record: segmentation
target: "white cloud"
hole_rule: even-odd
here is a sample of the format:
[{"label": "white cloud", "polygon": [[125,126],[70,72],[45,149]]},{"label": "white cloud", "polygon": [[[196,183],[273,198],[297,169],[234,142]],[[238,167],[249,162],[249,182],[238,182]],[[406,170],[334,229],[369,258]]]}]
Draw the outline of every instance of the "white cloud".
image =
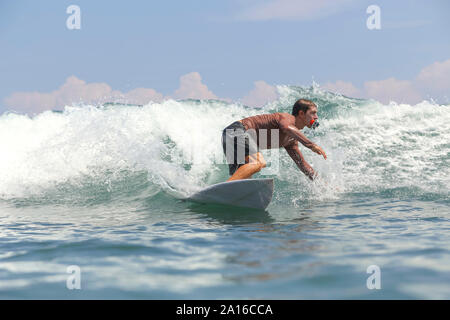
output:
[{"label": "white cloud", "polygon": [[[67,78],[64,84],[56,90],[47,93],[35,92],[16,92],[4,99],[5,106],[14,111],[29,113],[37,113],[50,109],[60,109],[67,105],[80,102],[95,104],[110,102],[116,102],[138,104],[145,104],[151,101],[159,102],[169,98],[180,99],[219,99],[203,82],[199,72],[192,72],[180,77],[180,83],[179,87],[172,96],[166,96],[150,88],[137,88],[125,93],[115,90],[105,83],[88,83],[74,76]],[[328,82],[321,86],[327,90],[343,94],[351,97],[372,98],[384,103],[391,101],[402,102],[413,104],[419,102],[424,98],[432,98],[438,101],[442,99],[448,101],[448,94],[450,90],[450,59],[442,62],[436,62],[423,68],[413,80],[400,80],[392,77],[387,79],[366,81],[361,89],[349,82],[340,80],[333,82]],[[276,88],[263,81],[256,81],[252,90],[242,98],[242,103],[251,106],[262,106],[279,98]],[[221,99],[231,103],[231,99]]]},{"label": "white cloud", "polygon": [[389,103],[390,101],[394,101],[400,103],[407,103],[414,104],[420,102],[422,99],[422,97],[411,81],[404,80],[400,80],[393,78],[388,78],[388,79],[377,81],[368,81],[364,83],[364,90],[367,97],[375,99],[383,103]]},{"label": "white cloud", "polygon": [[309,20],[326,16],[345,9],[346,5],[355,1],[353,0],[317,0],[313,1],[309,0],[272,0],[267,2],[261,3],[261,1],[256,5],[249,7],[238,13],[236,17],[241,20],[252,20],[256,21],[271,20]]},{"label": "white cloud", "polygon": [[442,62],[436,62],[422,69],[416,78],[416,83],[431,93],[440,94],[450,94],[450,59]]},{"label": "white cloud", "polygon": [[216,95],[211,92],[206,85],[202,83],[200,74],[197,72],[192,72],[187,74],[180,77],[180,86],[175,92],[173,96],[176,99],[218,99]]},{"label": "white cloud", "polygon": [[440,62],[436,62],[421,69],[417,76],[411,80],[400,80],[393,77],[384,80],[366,81],[362,89],[359,89],[350,82],[339,80],[334,83],[326,83],[321,87],[327,90],[347,95],[353,97],[373,98],[383,103],[387,103],[391,101],[400,102],[405,102],[410,104],[414,104],[426,99],[431,98],[437,101],[441,101],[448,103],[450,88],[450,59]]},{"label": "white cloud", "polygon": [[[62,109],[64,106],[79,102],[93,104],[101,104],[107,102],[112,102],[136,104],[145,104],[151,101],[159,102],[169,98],[178,99],[219,99],[215,94],[210,91],[206,85],[202,83],[201,75],[197,72],[192,72],[180,77],[180,84],[178,89],[174,92],[173,96],[165,96],[153,89],[149,88],[137,88],[124,93],[117,90],[113,90],[107,83],[88,83],[74,76],[68,77],[63,85],[61,85],[58,89],[48,93],[34,92],[16,92],[4,99],[5,106],[14,111],[28,113],[37,113],[51,109]],[[229,98],[224,100],[231,102]]]},{"label": "white cloud", "polygon": [[145,88],[137,88],[130,91],[125,94],[122,94],[120,98],[115,98],[113,102],[119,102],[133,104],[146,104],[151,101],[158,102],[164,100],[163,94],[159,93],[153,89]]},{"label": "white cloud", "polygon": [[270,85],[263,81],[256,81],[254,84],[254,88],[241,100],[244,105],[261,107],[265,105],[266,103],[271,102],[277,99],[278,95],[276,87]]},{"label": "white cloud", "polygon": [[383,103],[388,103],[391,101],[402,103],[402,102],[412,104],[420,102],[423,98],[411,81],[404,80],[400,80],[393,78],[388,78],[388,79],[373,81],[366,81],[361,89],[358,88],[350,82],[339,80],[333,83],[328,82],[320,86],[325,90],[345,95],[346,96],[356,98],[369,98],[374,99]]},{"label": "white cloud", "polygon": [[147,103],[151,100],[156,101],[161,101],[164,96],[152,89],[139,88],[132,90],[127,93],[123,93],[119,91],[112,90],[108,84],[104,83],[88,83],[73,76],[67,78],[64,84],[58,89],[49,93],[31,92],[16,92],[5,98],[4,102],[6,106],[15,111],[29,113],[38,113],[50,109],[60,109],[67,105],[80,102],[98,104],[113,101],[128,103],[136,103],[140,104]]},{"label": "white cloud", "polygon": [[360,97],[362,93],[359,89],[354,86],[351,82],[348,82],[339,80],[333,83],[328,82],[321,86],[323,88],[326,90],[344,95],[350,97]]},{"label": "white cloud", "polygon": [[9,96],[4,99],[4,103],[6,107],[10,109],[18,112],[33,113],[38,113],[45,110],[55,108],[56,104],[56,100],[55,96],[50,93],[28,92],[14,92]]}]

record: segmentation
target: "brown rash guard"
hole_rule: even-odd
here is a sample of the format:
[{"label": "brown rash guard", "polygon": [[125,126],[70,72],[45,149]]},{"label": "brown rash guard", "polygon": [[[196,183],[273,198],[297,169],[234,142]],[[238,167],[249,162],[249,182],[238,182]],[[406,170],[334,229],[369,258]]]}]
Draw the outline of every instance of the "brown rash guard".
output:
[{"label": "brown rash guard", "polygon": [[[267,129],[267,149],[271,148],[270,144],[271,140],[271,130],[278,130],[279,136],[279,143],[278,147],[290,148],[297,144],[298,141],[309,148],[314,144],[306,138],[295,126],[295,117],[287,113],[274,113],[272,114],[263,114],[250,117],[240,120],[246,130],[253,129],[255,130],[258,136],[258,141],[260,133],[259,130],[263,129]],[[292,135],[292,130],[288,127],[294,128],[295,131],[298,131],[296,135]]]},{"label": "brown rash guard", "polygon": [[[272,148],[271,143],[271,130],[276,129],[278,130],[279,138],[278,147],[284,147],[301,171],[305,173],[312,181],[315,174],[313,169],[306,161],[303,157],[298,147],[298,142],[301,142],[306,147],[310,148],[315,144],[305,137],[295,125],[295,118],[293,115],[286,113],[274,113],[272,114],[266,114],[258,115],[242,119],[240,121],[244,126],[246,130],[254,129],[256,131],[258,139],[257,143],[260,149],[268,149]],[[267,147],[260,145],[260,129],[267,129]],[[277,146],[273,146],[275,149]]]}]

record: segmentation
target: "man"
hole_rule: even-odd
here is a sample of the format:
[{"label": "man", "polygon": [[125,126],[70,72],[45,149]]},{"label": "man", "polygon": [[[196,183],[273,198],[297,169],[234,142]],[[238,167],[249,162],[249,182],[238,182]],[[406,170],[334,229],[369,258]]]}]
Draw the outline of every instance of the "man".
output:
[{"label": "man", "polygon": [[[305,146],[326,159],[326,154],[321,148],[309,140],[300,130],[306,126],[313,129],[318,118],[317,111],[317,107],[312,101],[304,99],[300,99],[294,103],[292,114],[284,113],[265,114],[249,117],[235,122],[223,130],[222,141],[223,147],[229,166],[229,172],[231,176],[227,181],[229,181],[249,178],[267,165],[259,150],[284,147],[290,156],[302,172],[312,180],[317,176],[313,169],[305,160],[298,146],[299,141]],[[271,134],[278,134],[278,145],[271,146]],[[238,161],[239,155],[242,155],[245,151],[245,161]],[[262,138],[265,134],[266,139]]]}]

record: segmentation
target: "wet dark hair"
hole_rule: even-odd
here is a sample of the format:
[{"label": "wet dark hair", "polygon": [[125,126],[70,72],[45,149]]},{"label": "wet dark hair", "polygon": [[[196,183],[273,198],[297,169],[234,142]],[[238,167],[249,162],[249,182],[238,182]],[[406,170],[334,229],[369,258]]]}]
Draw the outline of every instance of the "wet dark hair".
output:
[{"label": "wet dark hair", "polygon": [[298,99],[293,106],[292,113],[292,115],[297,116],[299,112],[299,111],[303,111],[305,114],[311,106],[312,107],[316,106],[312,101],[305,99]]}]

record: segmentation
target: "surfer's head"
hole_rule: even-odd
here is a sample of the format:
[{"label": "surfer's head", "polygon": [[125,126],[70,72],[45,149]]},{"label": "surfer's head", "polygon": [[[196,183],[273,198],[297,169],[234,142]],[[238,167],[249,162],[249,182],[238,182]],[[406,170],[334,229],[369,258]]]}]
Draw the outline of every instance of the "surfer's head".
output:
[{"label": "surfer's head", "polygon": [[300,99],[295,102],[292,111],[292,115],[296,117],[296,125],[302,128],[305,126],[315,129],[319,125],[318,122],[317,108],[316,104],[309,100],[305,99]]}]

